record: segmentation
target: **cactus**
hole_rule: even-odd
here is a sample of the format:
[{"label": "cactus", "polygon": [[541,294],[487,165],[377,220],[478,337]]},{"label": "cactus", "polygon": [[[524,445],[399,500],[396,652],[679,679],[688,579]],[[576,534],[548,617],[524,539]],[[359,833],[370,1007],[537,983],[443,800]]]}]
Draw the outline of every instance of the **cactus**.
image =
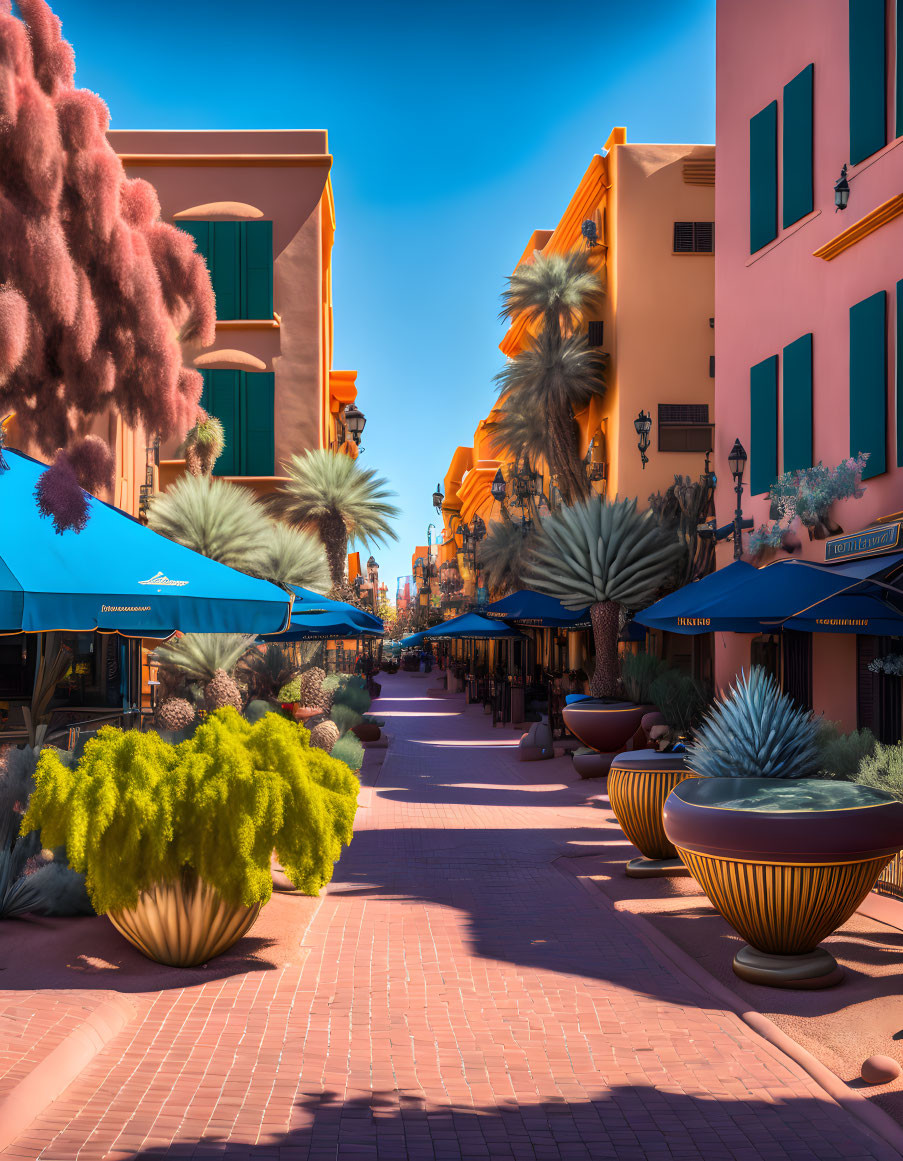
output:
[{"label": "cactus", "polygon": [[173,731],[185,729],[194,722],[196,715],[194,706],[185,698],[175,697],[168,697],[157,706],[155,714],[157,728]]},{"label": "cactus", "polygon": [[330,754],[333,747],[340,737],[340,732],[336,724],[328,720],[323,720],[312,729],[310,735],[310,745],[324,750]]},{"label": "cactus", "polygon": [[238,684],[222,669],[217,669],[213,677],[204,687],[204,695],[206,708],[211,712],[231,705],[240,712],[242,707],[242,698]]}]

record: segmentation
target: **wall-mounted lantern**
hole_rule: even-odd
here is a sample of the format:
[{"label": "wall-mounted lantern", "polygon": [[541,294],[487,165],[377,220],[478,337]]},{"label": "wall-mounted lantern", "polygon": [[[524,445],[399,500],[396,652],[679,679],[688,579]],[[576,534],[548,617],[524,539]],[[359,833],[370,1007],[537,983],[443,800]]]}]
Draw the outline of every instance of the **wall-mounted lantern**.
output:
[{"label": "wall-mounted lantern", "polygon": [[834,186],[835,213],[839,210],[844,210],[847,206],[849,198],[850,188],[847,176],[847,166],[845,163],[842,168],[840,176]]},{"label": "wall-mounted lantern", "polygon": [[641,455],[642,465],[643,471],[648,461],[646,453],[650,445],[649,434],[651,430],[652,422],[651,415],[642,410],[634,421],[635,430],[639,438],[637,446]]},{"label": "wall-mounted lantern", "polygon": [[344,413],[344,423],[355,444],[360,446],[361,436],[366,423],[366,419],[363,413],[358,409],[354,403],[350,403],[345,406]]}]

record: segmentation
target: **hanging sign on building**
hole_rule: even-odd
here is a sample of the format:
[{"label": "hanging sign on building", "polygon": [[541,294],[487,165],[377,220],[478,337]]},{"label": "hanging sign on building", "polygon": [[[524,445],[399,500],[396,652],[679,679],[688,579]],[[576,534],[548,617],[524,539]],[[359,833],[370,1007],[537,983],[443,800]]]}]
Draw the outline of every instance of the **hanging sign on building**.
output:
[{"label": "hanging sign on building", "polygon": [[903,522],[898,521],[852,534],[839,536],[825,542],[825,558],[826,562],[884,554],[898,550],[901,545],[901,529]]}]

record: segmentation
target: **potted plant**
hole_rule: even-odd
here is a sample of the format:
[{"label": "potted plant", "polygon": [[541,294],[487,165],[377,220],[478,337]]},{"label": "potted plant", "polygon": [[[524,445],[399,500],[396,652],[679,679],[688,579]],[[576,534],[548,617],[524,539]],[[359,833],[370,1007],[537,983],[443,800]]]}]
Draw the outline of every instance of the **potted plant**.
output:
[{"label": "potted plant", "polygon": [[626,836],[642,855],[627,862],[626,872],[630,877],[684,876],[689,873],[665,833],[662,816],[663,807],[671,790],[683,780],[697,776],[686,764],[685,744],[701,716],[708,699],[706,689],[692,677],[660,663],[655,668],[646,662],[638,666],[646,675],[646,684],[640,687],[644,697],[656,706],[664,722],[660,747],[642,748],[616,755],[609,771],[607,789],[612,810]]},{"label": "potted plant", "polygon": [[781,987],[818,988],[837,983],[843,974],[833,957],[817,944],[852,915],[903,841],[903,803],[874,787],[812,776],[821,768],[820,723],[780,691],[773,677],[761,668],[753,668],[749,676],[742,675],[709,713],[688,749],[687,764],[700,777],[679,783],[668,796],[663,813],[665,833],[715,906],[748,943],[734,957],[734,971],[747,981]]},{"label": "potted plant", "polygon": [[651,511],[638,512],[636,500],[608,499],[594,493],[588,499],[557,511],[544,519],[534,545],[527,581],[535,589],[559,599],[566,608],[577,610],[589,607],[595,645],[596,663],[590,683],[591,698],[570,703],[562,710],[566,726],[587,746],[605,755],[600,762],[601,774],[640,725],[645,708],[619,697],[618,646],[622,617],[651,603],[683,558],[685,548],[673,531],[665,529]]},{"label": "potted plant", "polygon": [[116,928],[148,957],[172,966],[193,966],[222,953],[250,929],[272,892],[271,856],[273,852],[297,890],[314,896],[329,879],[343,844],[350,842],[359,784],[347,765],[310,746],[308,730],[276,713],[269,713],[252,725],[230,707],[208,714],[188,740],[172,746],[155,733],[104,728],[88,742],[78,763],[70,769],[50,749],[42,752],[35,775],[35,788],[22,824],[23,835],[40,828],[44,844],[65,847],[70,867],[85,874],[89,897],[98,914],[107,914]]}]

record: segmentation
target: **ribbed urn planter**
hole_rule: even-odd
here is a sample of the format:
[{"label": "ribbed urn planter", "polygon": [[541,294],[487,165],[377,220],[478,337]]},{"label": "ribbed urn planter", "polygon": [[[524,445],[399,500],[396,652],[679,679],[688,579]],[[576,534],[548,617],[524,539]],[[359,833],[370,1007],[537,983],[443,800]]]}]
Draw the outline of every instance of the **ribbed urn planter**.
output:
[{"label": "ribbed urn planter", "polygon": [[584,760],[578,772],[585,778],[594,777],[604,777],[608,772],[613,760],[637,731],[649,707],[635,704],[631,702],[603,699],[588,698],[565,705],[562,712],[564,721],[569,731],[588,747],[599,754],[595,760],[591,755],[581,755]]},{"label": "ribbed urn planter", "polygon": [[813,779],[727,778],[697,778],[676,785],[662,810],[666,835],[716,908],[748,943],[734,956],[734,972],[749,982],[789,988],[822,988],[839,982],[843,971],[819,942],[847,920],[860,905],[895,852],[903,846],[903,804],[881,791],[856,784]]},{"label": "ribbed urn planter", "polygon": [[641,857],[630,860],[626,865],[626,875],[633,877],[685,876],[689,874],[676,849],[665,833],[662,813],[665,802],[672,789],[684,780],[699,777],[688,769],[682,754],[662,752],[652,749],[642,749],[619,754],[615,757],[608,774],[607,791],[611,807],[625,835],[641,853]]},{"label": "ribbed urn planter", "polygon": [[183,967],[197,966],[223,953],[246,934],[258,918],[262,904],[251,907],[235,906],[225,902],[217,890],[187,869],[178,880],[156,885],[142,892],[135,907],[107,912],[109,919],[121,934],[150,959],[170,966]]}]

